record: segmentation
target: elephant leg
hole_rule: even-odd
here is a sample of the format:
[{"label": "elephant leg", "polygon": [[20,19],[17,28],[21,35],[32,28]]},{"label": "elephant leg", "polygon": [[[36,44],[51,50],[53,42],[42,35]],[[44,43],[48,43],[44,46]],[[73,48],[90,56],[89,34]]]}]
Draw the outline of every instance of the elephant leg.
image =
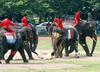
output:
[{"label": "elephant leg", "polygon": [[3,57],[4,59],[5,49],[4,48],[0,48],[0,60],[4,60]]},{"label": "elephant leg", "polygon": [[78,53],[78,43],[76,44],[75,42],[75,52]]},{"label": "elephant leg", "polygon": [[28,30],[28,34],[30,39],[29,38],[30,46],[31,51],[37,55],[39,54],[36,52],[35,51],[37,47],[38,41],[38,37],[34,31],[34,35],[31,30]]},{"label": "elephant leg", "polygon": [[54,45],[53,40],[53,36],[51,34],[51,40],[53,48],[53,53],[52,51],[51,56],[54,56]]},{"label": "elephant leg", "polygon": [[7,53],[7,50],[3,50],[5,49],[1,50],[2,51],[0,55],[3,57],[0,57],[1,60],[5,60],[5,56],[4,58],[5,53]]},{"label": "elephant leg", "polygon": [[5,40],[6,40],[5,37],[4,35],[4,37],[0,39],[0,60],[5,60],[4,57],[5,53],[9,50],[5,47],[7,47],[7,44]]},{"label": "elephant leg", "polygon": [[69,56],[69,54],[68,47],[70,46],[66,45],[65,48],[65,56]]},{"label": "elephant leg", "polygon": [[95,33],[92,38],[93,40],[92,50],[91,51],[90,56],[92,56],[93,52],[94,52],[97,41],[97,37]]},{"label": "elephant leg", "polygon": [[65,44],[63,40],[60,44],[58,50],[59,48],[59,55],[61,59],[63,54],[62,53],[62,52],[65,46]]},{"label": "elephant leg", "polygon": [[74,43],[75,51],[76,54],[75,55],[76,58],[80,58],[80,53],[78,51],[78,42],[76,42]]},{"label": "elephant leg", "polygon": [[8,64],[10,63],[10,59],[11,61],[12,59],[15,55],[17,51],[13,50],[11,50],[10,54],[7,60],[6,61],[7,65]]},{"label": "elephant leg", "polygon": [[33,35],[33,41],[34,47],[32,46],[34,50],[35,51],[37,47],[38,43],[38,36],[37,35]]},{"label": "elephant leg", "polygon": [[72,53],[75,49],[75,58],[80,58],[80,54],[78,52],[78,46],[75,42],[71,42],[69,53]]},{"label": "elephant leg", "polygon": [[70,53],[72,53],[75,49],[75,44],[74,46],[73,41],[70,46],[69,54]]},{"label": "elephant leg", "polygon": [[37,47],[37,44],[32,44],[34,43],[30,42],[30,50],[35,54],[38,56],[38,53],[36,52],[35,51]]},{"label": "elephant leg", "polygon": [[33,36],[32,37],[33,39],[31,44],[32,48],[33,49],[31,49],[33,53],[34,53],[38,56],[38,54],[39,53],[35,52],[38,44],[38,36],[35,28],[32,28],[32,34]]},{"label": "elephant leg", "polygon": [[31,49],[30,51],[29,45],[26,45],[24,48],[28,55],[30,61],[31,60],[33,59]]},{"label": "elephant leg", "polygon": [[89,48],[88,47],[86,43],[86,39],[84,37],[82,40],[81,38],[79,42],[81,46],[82,46],[86,53],[86,56],[90,56]]},{"label": "elephant leg", "polygon": [[69,56],[69,52],[68,49],[70,45],[69,42],[64,42],[66,43],[65,46],[65,56]]},{"label": "elephant leg", "polygon": [[21,55],[24,62],[25,63],[29,62],[28,61],[25,54],[23,47],[20,47],[18,50],[20,54]]},{"label": "elephant leg", "polygon": [[3,55],[2,60],[5,60],[5,56],[4,58],[5,55],[8,51],[8,49],[4,49],[4,51]]},{"label": "elephant leg", "polygon": [[53,40],[53,52],[55,57],[57,58],[58,57],[57,50],[57,46],[58,48],[57,41],[58,41],[55,37]]},{"label": "elephant leg", "polygon": [[8,50],[4,48],[0,48],[0,64],[3,57],[4,59],[5,52],[6,54]]}]

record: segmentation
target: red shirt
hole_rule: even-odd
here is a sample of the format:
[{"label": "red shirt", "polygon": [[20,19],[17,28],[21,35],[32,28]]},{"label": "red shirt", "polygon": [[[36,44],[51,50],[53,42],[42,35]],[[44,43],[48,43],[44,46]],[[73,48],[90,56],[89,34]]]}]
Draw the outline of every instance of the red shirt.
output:
[{"label": "red shirt", "polygon": [[54,24],[56,21],[58,27],[59,22],[59,18],[55,18],[53,22]]},{"label": "red shirt", "polygon": [[22,23],[23,26],[27,26],[28,25],[27,18],[25,16],[21,19]]},{"label": "red shirt", "polygon": [[62,17],[60,20],[59,18],[59,26],[61,29],[62,31],[64,29],[62,21]]},{"label": "red shirt", "polygon": [[76,25],[79,23],[80,19],[80,11],[78,11],[75,15],[74,20]]},{"label": "red shirt", "polygon": [[55,27],[56,29],[60,28],[62,31],[64,28],[62,23],[62,19],[56,18],[55,17],[54,22],[58,23],[57,24]]},{"label": "red shirt", "polygon": [[13,24],[9,19],[5,19],[1,22],[0,26],[4,27],[8,27],[7,28],[11,25],[11,26],[15,26],[15,24]]}]

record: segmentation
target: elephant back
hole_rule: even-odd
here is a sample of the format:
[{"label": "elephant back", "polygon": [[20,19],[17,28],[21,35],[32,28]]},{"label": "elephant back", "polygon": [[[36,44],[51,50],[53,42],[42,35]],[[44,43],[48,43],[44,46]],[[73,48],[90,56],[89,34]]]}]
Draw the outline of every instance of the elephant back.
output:
[{"label": "elephant back", "polygon": [[64,29],[64,34],[65,32],[64,36],[65,38],[69,40],[69,39],[72,40],[78,40],[79,39],[79,35],[77,29],[73,26],[65,26]]}]

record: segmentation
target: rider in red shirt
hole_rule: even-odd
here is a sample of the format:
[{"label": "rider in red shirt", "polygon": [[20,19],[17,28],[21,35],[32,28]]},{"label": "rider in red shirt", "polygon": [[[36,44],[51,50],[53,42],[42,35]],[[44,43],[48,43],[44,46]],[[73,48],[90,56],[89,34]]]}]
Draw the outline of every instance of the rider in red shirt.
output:
[{"label": "rider in red shirt", "polygon": [[74,17],[74,20],[75,26],[79,24],[80,18],[80,11],[76,12],[76,13]]},{"label": "rider in red shirt", "polygon": [[55,29],[58,29],[63,30],[64,28],[62,22],[62,18],[55,18],[53,22],[54,23],[56,24]]},{"label": "rider in red shirt", "polygon": [[82,35],[81,28],[79,27],[78,26],[80,19],[80,11],[79,11],[77,12],[76,13],[74,19],[75,24],[74,22],[75,25],[74,25],[77,30],[78,30],[80,35]]},{"label": "rider in red shirt", "polygon": [[21,20],[22,22],[23,27],[27,27],[30,28],[30,24],[29,26],[26,16],[27,15],[24,15]]},{"label": "rider in red shirt", "polygon": [[63,23],[62,24],[63,19],[61,17],[59,20],[59,28],[60,26],[61,30],[64,30]]},{"label": "rider in red shirt", "polygon": [[0,26],[4,28],[6,30],[12,33],[14,33],[16,32],[9,27],[10,25],[15,27],[15,23],[14,25],[6,16],[6,20],[5,18],[0,24]]},{"label": "rider in red shirt", "polygon": [[12,26],[16,27],[15,24],[14,24],[9,20],[7,16],[6,16],[4,20],[0,23],[1,28],[2,27],[7,31],[11,33],[12,33],[12,34],[16,39],[16,34],[14,30],[13,30],[8,26]]}]

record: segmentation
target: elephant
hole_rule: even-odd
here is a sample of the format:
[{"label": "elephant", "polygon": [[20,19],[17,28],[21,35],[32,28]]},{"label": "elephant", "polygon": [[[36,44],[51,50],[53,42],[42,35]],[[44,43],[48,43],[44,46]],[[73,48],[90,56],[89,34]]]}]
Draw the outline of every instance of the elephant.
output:
[{"label": "elephant", "polygon": [[[53,53],[52,51],[51,55],[57,57],[55,58],[62,57],[62,52],[65,47],[65,52],[66,56],[70,56],[68,55],[73,52],[75,49],[76,54],[75,57],[77,58],[81,57],[80,56],[78,52],[78,44],[79,36],[78,32],[76,28],[70,25],[65,24],[67,25],[65,27],[64,25],[64,30],[63,31],[59,30],[61,31],[55,30],[54,31],[54,26],[52,25],[48,27],[46,28],[48,28],[48,32],[51,38],[53,47]],[[70,37],[69,39],[69,37],[70,33],[69,35],[69,31],[72,32],[73,32],[73,38]]]},{"label": "elephant", "polygon": [[[16,37],[13,36],[12,33],[8,32],[1,28],[0,31],[1,31],[0,34],[0,60],[4,57],[5,53],[7,53],[8,50],[11,50],[9,57],[5,60],[6,63],[10,63],[10,62],[13,58],[18,50],[18,52],[19,52],[23,59],[24,64],[25,63],[29,62],[28,61],[25,55],[23,43],[22,37],[20,33],[18,32],[16,32]],[[1,64],[1,60],[0,62]]]},{"label": "elephant", "polygon": [[[92,56],[96,46],[97,41],[96,28],[96,22],[92,20],[89,21],[81,20],[77,26],[76,27],[79,33],[79,42],[81,46],[82,46],[86,53],[86,56]],[[93,44],[91,50],[90,52],[89,49],[89,48],[87,44],[86,39],[87,35],[88,36],[93,40]]]},{"label": "elephant", "polygon": [[16,24],[17,30],[18,32],[19,30],[22,36],[23,41],[24,39],[24,46],[25,50],[27,53],[29,57],[29,59],[33,59],[32,54],[32,52],[36,54],[37,55],[39,54],[36,52],[35,51],[37,47],[38,41],[38,36],[36,32],[36,29],[34,25],[30,24],[30,28],[23,27],[22,24]]}]

